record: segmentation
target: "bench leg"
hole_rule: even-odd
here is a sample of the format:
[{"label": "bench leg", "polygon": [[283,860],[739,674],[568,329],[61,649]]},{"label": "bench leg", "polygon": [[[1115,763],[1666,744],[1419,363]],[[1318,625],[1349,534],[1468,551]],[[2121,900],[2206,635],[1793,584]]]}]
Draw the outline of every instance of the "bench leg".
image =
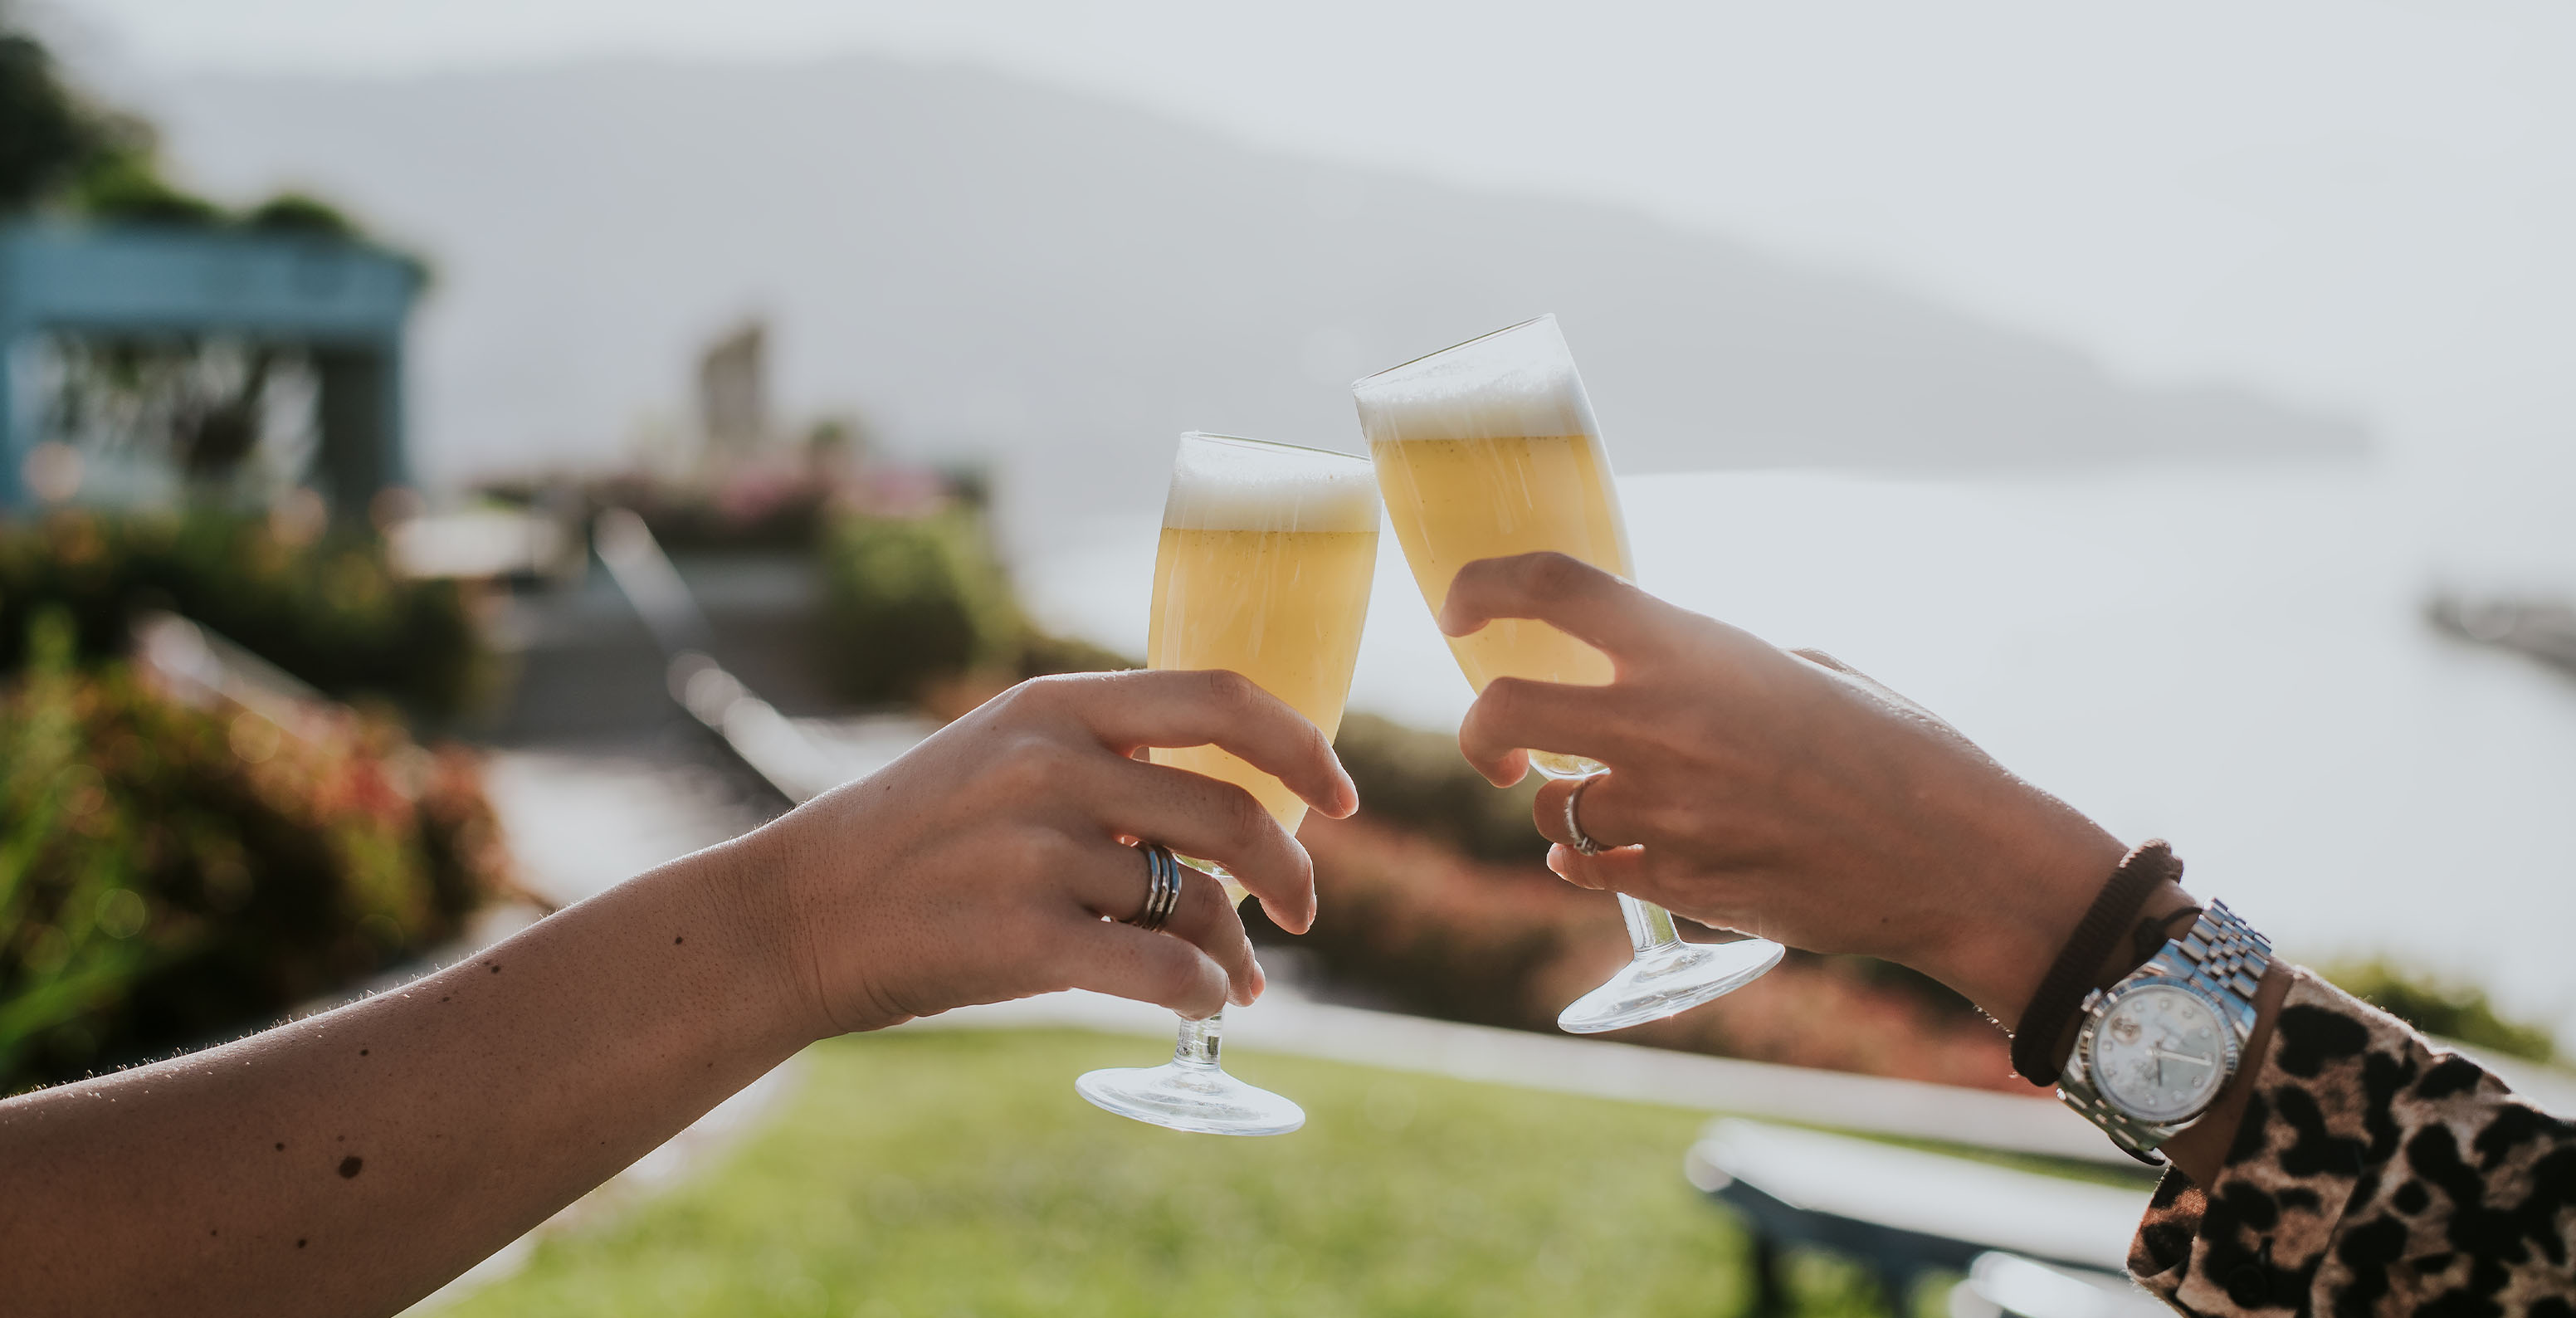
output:
[{"label": "bench leg", "polygon": [[1752,1285],[1751,1318],[1786,1318],[1791,1308],[1781,1274],[1779,1249],[1767,1234],[1756,1231],[1751,1237],[1748,1262]]}]

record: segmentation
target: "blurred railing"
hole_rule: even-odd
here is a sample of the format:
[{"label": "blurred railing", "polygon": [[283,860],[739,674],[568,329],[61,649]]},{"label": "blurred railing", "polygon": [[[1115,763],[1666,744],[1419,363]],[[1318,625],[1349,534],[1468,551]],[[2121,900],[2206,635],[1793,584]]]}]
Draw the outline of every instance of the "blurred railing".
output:
[{"label": "blurred railing", "polygon": [[598,515],[593,532],[593,546],[618,587],[629,600],[666,658],[666,683],[673,700],[715,735],[734,756],[791,805],[800,804],[838,784],[846,776],[841,765],[768,702],[759,698],[709,654],[715,631],[676,568],[640,517],[628,509],[610,509]]}]

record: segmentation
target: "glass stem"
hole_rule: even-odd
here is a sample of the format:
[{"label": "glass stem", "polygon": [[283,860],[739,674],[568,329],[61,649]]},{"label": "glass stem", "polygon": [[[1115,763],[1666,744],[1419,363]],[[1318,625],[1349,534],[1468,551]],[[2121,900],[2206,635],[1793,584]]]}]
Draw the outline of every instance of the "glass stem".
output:
[{"label": "glass stem", "polygon": [[1221,1010],[1202,1020],[1182,1019],[1174,1053],[1174,1064],[1181,1067],[1212,1071],[1221,1069],[1220,1057],[1223,1014]]},{"label": "glass stem", "polygon": [[1634,956],[1641,959],[1652,953],[1679,944],[1681,940],[1672,916],[1662,907],[1621,894],[1618,901],[1629,933]]}]

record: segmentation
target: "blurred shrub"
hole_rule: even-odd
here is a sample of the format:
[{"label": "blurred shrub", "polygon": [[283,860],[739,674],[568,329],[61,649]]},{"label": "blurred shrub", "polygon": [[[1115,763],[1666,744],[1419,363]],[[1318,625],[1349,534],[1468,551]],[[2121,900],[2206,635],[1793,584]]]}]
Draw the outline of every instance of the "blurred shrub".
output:
[{"label": "blurred shrub", "polygon": [[642,518],[658,542],[668,551],[763,551],[810,552],[822,541],[831,520],[827,512],[834,493],[827,484],[792,473],[755,473],[718,485],[664,482],[641,476],[622,476],[598,483],[584,492],[592,507],[626,507]]},{"label": "blurred shrub", "polygon": [[0,194],[0,214],[28,206],[68,179],[98,146],[99,128],[63,84],[49,52],[33,38],[21,32],[0,30],[0,127]]},{"label": "blurred shrub", "polygon": [[2507,1055],[2548,1062],[2558,1055],[2553,1032],[2543,1027],[2510,1021],[2497,1014],[2484,990],[2447,981],[2379,959],[2333,964],[2318,972],[2331,983],[2427,1033]]},{"label": "blurred shrub", "polygon": [[[1530,859],[1492,863],[1464,857],[1455,845],[1373,815],[1365,803],[1361,815],[1345,822],[1311,817],[1300,835],[1315,862],[1320,914],[1309,933],[1291,939],[1247,907],[1246,920],[1258,941],[1299,948],[1336,984],[1356,988],[1410,1013],[1553,1033],[1556,1012],[1625,962],[1629,955],[1623,923],[1611,896],[1567,886]],[[1618,1034],[1622,1041],[1755,1060],[2027,1093],[2031,1087],[2010,1075],[2007,1038],[1948,989],[1866,958],[1792,954],[1780,966],[1748,987],[1685,1014]]]},{"label": "blurred shrub", "polygon": [[192,707],[141,682],[122,665],[76,669],[70,617],[56,609],[36,621],[26,671],[0,698],[0,1094],[264,1025],[297,1004],[356,983],[459,932],[464,915],[508,887],[497,832],[470,758],[415,748],[392,723],[321,705],[287,727],[241,709]]},{"label": "blurred shrub", "polygon": [[978,670],[1016,670],[1031,633],[979,515],[967,508],[953,507],[914,518],[848,514],[831,525],[821,547],[826,616],[824,631],[835,671],[851,697],[871,702],[913,701],[934,683]]},{"label": "blurred shrub", "polygon": [[1334,747],[1359,792],[1363,817],[1448,844],[1473,859],[1488,861],[1529,861],[1543,858],[1549,846],[1533,826],[1531,808],[1540,781],[1534,775],[1512,789],[1496,789],[1466,763],[1454,736],[1414,729],[1374,715],[1354,713],[1344,717]]},{"label": "blurred shrub", "polygon": [[147,140],[118,142],[94,153],[84,164],[69,186],[67,200],[74,211],[99,219],[159,227],[210,228],[223,224],[228,218],[220,205],[171,184],[161,172]]},{"label": "blurred shrub", "polygon": [[95,660],[125,653],[132,613],[151,606],[176,610],[331,695],[388,697],[423,715],[450,715],[469,703],[486,671],[486,655],[456,583],[406,581],[392,571],[381,539],[339,532],[306,542],[274,532],[265,519],[200,509],[183,515],[102,515],[84,511],[61,512],[34,524],[0,524],[0,673],[20,666],[30,621],[42,609],[59,607],[74,619],[79,655]]},{"label": "blurred shrub", "polygon": [[360,228],[346,213],[330,203],[303,193],[289,191],[280,193],[246,211],[241,218],[242,225],[251,230],[354,240],[361,236]]}]

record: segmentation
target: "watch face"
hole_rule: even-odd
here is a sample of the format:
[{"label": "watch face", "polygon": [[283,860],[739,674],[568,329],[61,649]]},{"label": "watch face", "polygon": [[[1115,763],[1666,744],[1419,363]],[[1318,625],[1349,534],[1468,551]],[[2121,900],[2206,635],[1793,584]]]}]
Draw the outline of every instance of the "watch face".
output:
[{"label": "watch face", "polygon": [[2094,1029],[2087,1063],[2093,1086],[2110,1104],[2131,1116],[2160,1123],[2192,1116],[2210,1103],[2226,1076],[2231,1039],[2215,1006],[2185,988],[2149,984],[2122,994]]}]

